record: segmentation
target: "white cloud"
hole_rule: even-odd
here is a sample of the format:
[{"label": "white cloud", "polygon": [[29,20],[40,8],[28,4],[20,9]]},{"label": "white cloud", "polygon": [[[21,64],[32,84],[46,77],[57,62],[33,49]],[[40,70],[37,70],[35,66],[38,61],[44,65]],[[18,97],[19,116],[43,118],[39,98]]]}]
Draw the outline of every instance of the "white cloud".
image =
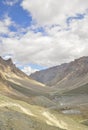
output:
[{"label": "white cloud", "polygon": [[0,34],[7,34],[7,36],[10,32],[11,33],[9,29],[10,26],[14,24],[10,17],[7,16],[9,15],[6,15],[2,17],[4,18],[0,20]]},{"label": "white cloud", "polygon": [[29,66],[27,66],[23,68],[22,71],[28,75],[30,75],[30,74],[35,72],[39,70],[38,69],[34,69]]},{"label": "white cloud", "polygon": [[81,13],[85,12],[88,7],[88,0],[72,0],[74,1],[68,0],[23,0],[22,4],[21,5],[23,8],[24,9],[31,13],[34,20],[35,19],[38,23],[38,24],[42,25],[46,25],[47,24],[49,25],[52,24],[50,25],[55,24],[61,24],[66,22],[66,20],[69,16],[73,16],[77,13]]},{"label": "white cloud", "polygon": [[3,3],[4,4],[10,6],[12,6],[18,2],[20,0],[4,0]]},{"label": "white cloud", "polygon": [[48,35],[46,36],[42,35],[42,33],[35,33],[29,30],[27,30],[26,34],[25,34],[19,39],[15,38],[17,37],[9,38],[2,38],[2,44],[0,45],[1,51],[0,53],[3,55],[9,54],[13,55],[13,57],[14,61],[19,62],[23,64],[27,64],[31,63],[40,65],[44,66],[48,66],[48,67],[57,65],[64,62],[67,62],[74,59],[75,58],[77,58],[81,56],[88,55],[88,36],[87,29],[84,28],[87,28],[88,21],[88,17],[86,15],[85,19],[77,21],[78,20],[73,21],[71,25],[70,24],[71,29],[67,31],[66,30],[58,31],[59,27],[58,26],[50,29],[49,27],[45,28]]},{"label": "white cloud", "polygon": [[[34,1],[35,0],[26,0],[22,2],[22,6],[29,11],[30,11],[33,16],[33,18],[37,20],[39,24],[42,24],[47,35],[43,35],[43,34],[44,33],[40,32],[35,33],[30,30],[37,28],[39,25],[28,27],[27,29],[19,28],[19,32],[18,32],[12,36],[12,32],[8,30],[8,26],[12,23],[9,17],[9,20],[2,20],[5,22],[0,21],[2,29],[0,31],[5,30],[2,32],[8,33],[9,37],[8,38],[4,37],[0,37],[1,44],[0,45],[0,55],[4,56],[11,54],[11,57],[12,55],[14,61],[24,65],[24,64],[28,64],[30,63],[40,65],[47,67],[54,66],[62,63],[67,62],[79,57],[88,55],[88,15],[85,16],[84,19],[79,20],[75,19],[71,21],[69,28],[68,28],[65,23],[65,26],[57,26],[51,27],[53,23],[57,24],[58,21],[62,21],[63,24],[63,17],[66,18],[66,16],[74,15],[77,11],[79,13],[83,11],[87,8],[87,0],[80,0],[80,2],[76,0],[73,1],[65,0],[60,1],[59,0],[54,1],[50,0],[45,1],[47,0],[42,1],[38,0]],[[29,66],[29,71],[28,68],[24,68],[25,73],[29,73],[33,71]],[[48,5],[49,7],[50,5],[50,12],[46,13],[46,4],[49,9]],[[24,34],[20,34],[23,29],[25,32]],[[55,6],[56,8],[56,13],[54,10]],[[49,25],[43,26],[45,24],[50,24]],[[36,17],[34,14],[36,11]],[[42,22],[42,18],[44,18],[43,20]],[[30,4],[27,3],[31,2],[30,3]],[[6,27],[5,28],[5,29],[2,28]],[[38,3],[35,2],[37,1]],[[60,2],[59,4],[58,1]]]}]

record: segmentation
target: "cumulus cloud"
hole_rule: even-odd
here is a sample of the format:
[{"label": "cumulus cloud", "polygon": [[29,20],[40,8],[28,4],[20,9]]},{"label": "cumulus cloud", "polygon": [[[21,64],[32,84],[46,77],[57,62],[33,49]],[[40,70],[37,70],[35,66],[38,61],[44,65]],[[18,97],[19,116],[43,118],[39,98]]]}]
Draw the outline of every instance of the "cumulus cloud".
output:
[{"label": "cumulus cloud", "polygon": [[7,34],[11,31],[9,31],[9,26],[11,26],[13,22],[12,22],[11,18],[6,15],[0,20],[0,34]]},{"label": "cumulus cloud", "polygon": [[74,59],[84,55],[88,55],[88,35],[87,31],[88,17],[86,16],[84,20],[79,20],[81,21],[74,20],[70,26],[71,29],[69,30],[64,30],[58,31],[59,27],[58,26],[50,29],[51,28],[46,28],[47,34],[49,35],[42,35],[42,33],[41,32],[35,33],[33,32],[29,29],[20,39],[14,38],[2,38],[2,43],[0,46],[2,54],[12,54],[13,56],[14,61],[18,61],[23,64],[33,63],[34,64],[38,64],[44,66],[48,66],[48,67],[60,64],[60,63],[67,62]]},{"label": "cumulus cloud", "polygon": [[52,24],[50,25],[55,24],[60,24],[65,23],[65,22],[67,18],[68,17],[73,16],[78,13],[82,13],[85,12],[88,7],[87,4],[88,6],[88,0],[72,0],[74,1],[68,0],[35,0],[37,1],[33,0],[23,0],[23,3],[22,1],[21,5],[23,8],[24,9],[31,13],[31,14],[34,19],[35,20],[36,20],[38,24],[43,25],[49,24],[48,25]]},{"label": "cumulus cloud", "polygon": [[20,0],[4,0],[3,3],[4,4],[10,6],[12,6],[18,2]]},{"label": "cumulus cloud", "polygon": [[[37,1],[31,0],[23,0],[22,4],[21,5],[24,9],[28,10],[32,15],[34,19],[38,22],[38,25],[33,25],[32,26],[25,29],[20,28],[19,30],[24,30],[26,32],[21,35],[21,32],[19,31],[19,35],[13,34],[13,37],[10,33],[12,33],[13,32],[9,32],[9,37],[0,37],[0,55],[5,56],[10,54],[14,61],[24,65],[25,64],[30,64],[28,63],[37,64],[42,66],[49,67],[54,66],[62,63],[67,62],[79,57],[88,55],[88,14],[86,13],[85,17],[82,19],[76,20],[78,19],[74,19],[71,21],[69,26],[68,27],[64,21],[64,25],[66,26],[62,26],[64,20],[65,22],[67,17],[68,19],[68,16],[75,15],[75,13],[84,13],[86,9],[88,4],[88,0],[73,0],[75,1],[67,0],[61,0],[63,1],[58,0],[52,1],[54,0],[35,0]],[[8,19],[7,22],[4,22],[0,21],[0,23],[3,23],[1,27],[5,27],[6,31],[3,28],[4,32],[8,33],[8,26],[11,24]],[[39,25],[42,25],[44,29],[45,34],[44,35],[42,31],[38,31],[36,34],[33,30],[40,26]],[[23,71],[29,74],[31,72],[35,70],[29,67],[27,67],[23,69]],[[58,21],[62,21],[62,24],[58,25]]]},{"label": "cumulus cloud", "polygon": [[28,75],[30,75],[30,74],[35,72],[39,70],[38,69],[34,69],[29,66],[26,66],[21,70]]}]

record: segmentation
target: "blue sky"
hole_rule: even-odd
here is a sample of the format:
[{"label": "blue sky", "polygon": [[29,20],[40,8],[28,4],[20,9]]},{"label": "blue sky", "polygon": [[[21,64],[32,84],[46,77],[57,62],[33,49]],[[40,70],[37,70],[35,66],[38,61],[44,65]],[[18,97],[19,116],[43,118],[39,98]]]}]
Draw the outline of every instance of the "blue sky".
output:
[{"label": "blue sky", "polygon": [[[11,20],[18,26],[14,26],[13,24],[10,26],[9,27],[10,31],[15,32],[17,31],[17,27],[21,28],[25,28],[29,27],[33,24],[34,24],[32,20],[32,17],[30,13],[29,13],[20,6],[20,5],[22,1],[23,0],[18,0],[18,2],[12,5],[14,6],[11,6],[9,2],[8,5],[5,0],[1,0],[0,3],[0,17],[1,21],[3,19],[5,15],[9,15],[7,16],[11,18]],[[45,67],[40,65],[29,63],[31,64],[24,64],[23,66],[19,65],[18,64],[20,63],[17,64],[20,69],[23,69],[26,65],[27,67],[29,66],[34,69],[38,70],[45,69]],[[43,27],[37,27],[39,28],[31,29],[34,33],[41,32],[44,34],[45,34]],[[12,57],[11,54],[9,54],[2,57],[6,58],[5,59]],[[4,37],[6,36],[4,35],[3,35]]]},{"label": "blue sky", "polygon": [[31,24],[32,20],[32,16],[31,16],[29,12],[28,14],[28,12],[23,10],[23,9],[20,5],[21,1],[20,3],[21,0],[20,0],[15,4],[12,6],[11,6],[7,4],[4,3],[6,2],[2,2],[6,0],[1,0],[0,3],[0,18],[2,19],[4,15],[8,15],[12,20],[13,21],[19,26],[26,27],[31,25],[32,23]]},{"label": "blue sky", "polygon": [[[7,58],[11,57],[18,67],[22,70],[28,74],[37,70],[45,69],[45,68],[58,65],[64,62],[68,62],[72,60],[81,56],[88,55],[87,51],[88,47],[87,42],[88,38],[87,34],[88,28],[88,1],[86,0],[72,0],[74,1],[66,0],[61,0],[63,1],[57,0],[56,1],[50,0],[35,0],[0,0],[0,51],[0,55],[5,58]],[[66,6],[63,6],[63,2],[64,4]]]}]

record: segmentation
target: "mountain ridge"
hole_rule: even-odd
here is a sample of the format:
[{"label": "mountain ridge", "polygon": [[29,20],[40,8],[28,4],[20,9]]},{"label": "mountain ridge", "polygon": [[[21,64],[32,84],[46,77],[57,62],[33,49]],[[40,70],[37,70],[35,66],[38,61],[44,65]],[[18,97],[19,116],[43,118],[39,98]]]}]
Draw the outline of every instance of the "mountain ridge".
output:
[{"label": "mountain ridge", "polygon": [[85,75],[87,75],[88,71],[88,57],[86,56],[82,57],[78,59],[75,59],[75,60],[68,63],[65,63],[58,66],[52,67],[48,69],[37,72],[34,73],[30,75],[31,79],[32,77],[33,79],[46,84],[46,85],[55,86],[59,87],[59,84],[62,82],[67,80],[67,79],[69,80],[73,78],[77,78],[80,77],[80,78]]},{"label": "mountain ridge", "polygon": [[[63,92],[60,88],[56,86],[50,87],[46,85],[34,80],[28,76],[16,67],[13,63],[11,59],[5,60],[4,61],[1,57],[0,60],[0,129],[3,130],[25,130],[23,129],[30,130],[87,130],[88,128],[87,124],[88,114],[88,107],[88,103],[87,98],[88,100],[88,94],[86,80],[84,80],[84,86],[80,83],[79,88],[76,83],[75,85],[77,86],[70,89],[65,88]],[[62,73],[61,69],[62,69],[68,64],[63,64],[63,65],[59,67],[59,73]],[[75,119],[79,121],[76,122]],[[65,75],[66,75],[68,71],[67,71]],[[71,83],[73,79],[74,78],[72,78]],[[88,80],[87,76],[85,79],[87,78]],[[76,93],[74,92],[77,91]],[[73,116],[74,113],[74,118]],[[85,123],[86,120],[86,125]]]}]

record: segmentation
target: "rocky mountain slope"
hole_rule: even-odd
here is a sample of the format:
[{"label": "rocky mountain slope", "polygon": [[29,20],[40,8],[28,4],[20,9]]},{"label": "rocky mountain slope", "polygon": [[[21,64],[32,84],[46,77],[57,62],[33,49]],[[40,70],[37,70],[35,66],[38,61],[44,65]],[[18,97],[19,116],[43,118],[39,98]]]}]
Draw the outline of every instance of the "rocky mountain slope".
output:
[{"label": "rocky mountain slope", "polygon": [[63,91],[59,89],[57,88],[59,87],[49,87],[32,79],[28,76],[19,70],[13,63],[11,59],[5,60],[3,60],[0,56],[0,130],[51,130],[88,130],[87,122],[88,120],[88,113],[87,96],[88,94],[86,90],[87,90],[87,84],[83,86],[82,84],[78,89],[78,87],[74,87],[74,89],[65,90]]},{"label": "rocky mountain slope", "polygon": [[45,84],[49,85],[50,86],[58,87],[60,90],[60,88],[63,89],[68,89],[72,88],[77,87],[86,83],[88,83],[88,57],[82,57],[80,58],[75,60],[69,63],[67,63],[54,67],[44,70],[37,72],[34,73],[30,75],[31,79],[32,77],[33,79]]}]

